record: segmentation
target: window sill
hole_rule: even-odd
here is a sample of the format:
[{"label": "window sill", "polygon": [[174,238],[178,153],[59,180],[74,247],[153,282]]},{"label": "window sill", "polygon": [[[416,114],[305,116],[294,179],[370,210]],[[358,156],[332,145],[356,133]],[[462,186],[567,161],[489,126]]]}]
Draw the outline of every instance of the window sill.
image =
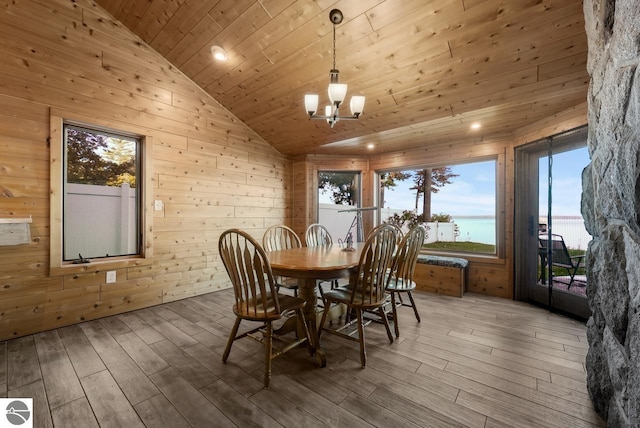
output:
[{"label": "window sill", "polygon": [[55,267],[51,267],[49,273],[51,277],[68,275],[72,274],[92,272],[98,272],[131,267],[148,266],[154,262],[152,258],[137,257],[135,258],[127,257],[129,258],[115,258],[107,260],[92,260],[88,263],[78,264],[74,264],[71,262],[64,262],[61,266]]}]

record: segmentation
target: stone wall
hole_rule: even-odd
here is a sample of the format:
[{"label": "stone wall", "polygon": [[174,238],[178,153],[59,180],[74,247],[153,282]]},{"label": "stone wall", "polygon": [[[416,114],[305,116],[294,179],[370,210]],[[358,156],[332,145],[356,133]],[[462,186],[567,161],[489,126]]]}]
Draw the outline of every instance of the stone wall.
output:
[{"label": "stone wall", "polygon": [[640,427],[640,226],[638,219],[640,208],[640,3],[636,0],[583,0],[589,47],[588,70],[591,76],[589,95],[589,132],[588,143],[592,161],[583,174],[583,192],[582,211],[587,229],[593,238],[588,250],[587,263],[589,282],[587,293],[592,315],[588,322],[589,351],[587,357],[588,388],[596,409],[605,418],[608,427]]}]

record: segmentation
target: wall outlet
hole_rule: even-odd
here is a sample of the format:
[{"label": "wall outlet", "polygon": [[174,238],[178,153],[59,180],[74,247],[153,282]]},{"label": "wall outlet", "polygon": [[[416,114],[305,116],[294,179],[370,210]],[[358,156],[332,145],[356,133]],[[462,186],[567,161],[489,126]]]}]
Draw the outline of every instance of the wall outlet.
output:
[{"label": "wall outlet", "polygon": [[163,204],[162,200],[155,200],[154,203],[154,210],[157,211],[162,211],[163,209]]},{"label": "wall outlet", "polygon": [[106,283],[112,283],[116,282],[116,271],[107,271],[106,274]]}]

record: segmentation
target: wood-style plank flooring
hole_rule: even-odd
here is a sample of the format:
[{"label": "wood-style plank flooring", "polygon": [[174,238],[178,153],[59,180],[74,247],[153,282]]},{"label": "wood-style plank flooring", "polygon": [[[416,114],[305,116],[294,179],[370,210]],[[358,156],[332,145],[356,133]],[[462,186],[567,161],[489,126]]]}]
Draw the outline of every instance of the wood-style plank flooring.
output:
[{"label": "wood-style plank flooring", "polygon": [[231,310],[232,291],[226,290],[214,293],[16,339],[0,343],[0,391],[8,397],[33,397],[36,427],[252,427],[420,427],[550,427],[571,428],[603,426],[588,397],[584,364],[587,346],[584,324],[524,303],[466,293],[463,299],[415,292],[422,322],[417,323],[410,308],[401,308],[400,338],[390,345],[381,323],[367,326],[367,368],[360,368],[358,344],[326,333],[321,339],[328,358],[327,368],[320,369],[305,349],[297,349],[274,361],[271,389],[263,389],[263,347],[249,338],[236,341],[227,364],[220,361],[234,317]]}]

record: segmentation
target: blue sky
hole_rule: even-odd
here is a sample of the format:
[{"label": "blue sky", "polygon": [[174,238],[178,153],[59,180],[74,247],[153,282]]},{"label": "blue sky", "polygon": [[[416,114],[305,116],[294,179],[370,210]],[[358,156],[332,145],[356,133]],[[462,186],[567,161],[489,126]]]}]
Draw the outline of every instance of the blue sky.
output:
[{"label": "blue sky", "polygon": [[[444,186],[438,193],[432,194],[432,213],[445,213],[454,216],[485,215],[495,215],[495,160],[451,166],[452,172],[460,176],[452,178],[452,183]],[[581,180],[582,171],[589,162],[588,151],[586,147],[554,155],[553,160],[553,215],[580,216]],[[385,207],[412,211],[415,207],[415,192],[409,189],[413,186],[413,179],[398,183],[395,188],[385,190]],[[539,160],[540,170],[539,182],[540,188],[540,198],[539,213],[546,217],[547,203],[547,156]],[[330,203],[327,196],[320,196],[320,202]],[[421,204],[417,210],[421,213]]]},{"label": "blue sky", "polygon": [[[442,187],[438,193],[432,194],[432,213],[442,213],[455,215],[495,215],[495,161],[451,166],[452,172],[460,175],[451,179],[451,183]],[[411,210],[415,208],[415,192],[408,189],[413,185],[413,181],[410,179],[404,182],[399,182],[397,187],[392,190],[385,190],[385,207]],[[421,212],[422,199],[420,200],[418,211]]]},{"label": "blue sky", "polygon": [[[580,205],[582,189],[582,181],[581,177],[582,171],[589,163],[588,151],[586,147],[562,153],[553,156],[552,173],[552,201],[553,215],[580,216]],[[547,185],[548,157],[540,158],[539,164],[540,168],[540,180],[539,213],[546,216],[548,203]]]},{"label": "blue sky", "polygon": [[[495,161],[477,163],[457,165],[452,166],[452,171],[460,176],[452,178],[452,183],[445,186],[437,193],[432,195],[432,213],[446,213],[454,216],[483,215],[495,215]],[[589,162],[588,151],[586,147],[554,155],[553,160],[553,215],[580,216],[581,180],[582,171]],[[404,182],[400,182],[394,190],[385,191],[385,206],[400,209],[415,209],[415,193],[409,189],[413,184],[411,179]],[[547,204],[547,157],[540,159],[540,201],[539,212],[546,216]]]}]

